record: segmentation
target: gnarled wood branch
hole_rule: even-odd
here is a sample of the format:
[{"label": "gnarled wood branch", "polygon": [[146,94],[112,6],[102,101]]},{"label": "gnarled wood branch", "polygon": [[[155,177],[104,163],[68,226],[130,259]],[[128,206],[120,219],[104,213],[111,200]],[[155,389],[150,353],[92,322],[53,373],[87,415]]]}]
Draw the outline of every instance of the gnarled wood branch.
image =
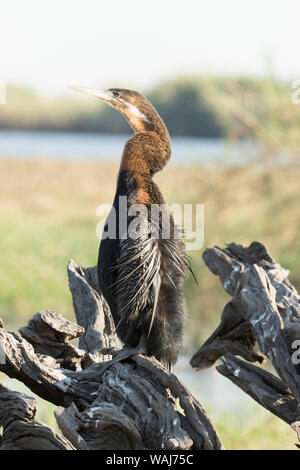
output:
[{"label": "gnarled wood branch", "polygon": [[[222,374],[227,377],[263,406],[288,423],[298,432],[300,417],[300,365],[293,358],[295,340],[300,340],[300,297],[288,279],[289,272],[276,263],[264,245],[258,242],[254,242],[247,248],[231,243],[224,250],[217,247],[205,250],[203,258],[209,269],[220,278],[225,290],[232,298],[223,311],[219,327],[193,356],[190,363],[194,367],[202,368],[214,364],[216,360],[224,355],[221,365],[216,368]],[[250,362],[262,362],[262,356],[254,351],[256,341],[262,354],[270,360],[279,378],[260,368],[234,357],[232,354],[238,355]]]},{"label": "gnarled wood branch", "polygon": [[47,426],[36,419],[36,400],[23,394],[11,391],[0,384],[0,422],[3,428],[3,432],[0,443],[0,450],[74,450],[73,446],[64,436],[53,431]]},{"label": "gnarled wood branch", "polygon": [[[68,266],[69,283],[78,325],[49,310],[40,312],[31,319],[26,327],[21,328],[19,334],[7,332],[1,323],[0,328],[0,339],[4,360],[0,361],[0,371],[21,381],[39,396],[59,406],[55,413],[58,424],[65,438],[61,441],[53,433],[52,441],[59,445],[80,450],[95,449],[221,449],[222,445],[211,421],[201,405],[174,374],[170,373],[154,358],[137,355],[123,362],[114,364],[104,371],[104,367],[120,346],[109,309],[98,289],[96,269],[79,267],[72,260]],[[32,448],[34,442],[25,436],[22,448]],[[79,338],[79,349],[69,342],[75,338]],[[6,426],[5,419],[0,415],[0,425]],[[36,425],[32,414],[31,425]],[[19,419],[15,424],[21,426]],[[14,395],[23,399],[18,393]]]}]

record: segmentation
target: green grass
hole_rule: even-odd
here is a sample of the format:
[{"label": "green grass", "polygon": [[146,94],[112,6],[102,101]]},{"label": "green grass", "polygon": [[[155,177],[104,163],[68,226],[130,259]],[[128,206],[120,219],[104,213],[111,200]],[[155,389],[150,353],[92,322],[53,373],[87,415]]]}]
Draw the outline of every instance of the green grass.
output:
[{"label": "green grass", "polygon": [[[52,308],[70,319],[74,319],[71,297],[68,288],[66,269],[70,257],[82,265],[96,265],[99,241],[96,236],[96,226],[100,219],[96,215],[96,208],[102,202],[112,202],[118,166],[113,164],[4,161],[0,160],[1,183],[0,192],[1,267],[0,272],[0,316],[8,329],[16,330],[38,311],[45,308]],[[266,243],[275,259],[291,271],[290,279],[300,290],[300,214],[298,205],[300,198],[300,167],[276,168],[266,173],[257,167],[233,169],[176,168],[169,166],[156,179],[169,203],[205,203],[205,247],[232,241],[249,245],[254,239]],[[201,257],[202,252],[191,252],[194,269],[198,278],[198,287],[190,277],[185,285],[189,315],[187,327],[185,352],[190,355],[217,325],[225,303],[229,298],[223,291],[218,280],[205,267]],[[226,448],[291,448],[295,440],[289,427],[270,415],[256,411],[251,419],[244,423],[233,414],[216,416],[216,424]],[[39,400],[41,419],[53,425],[52,407]]]},{"label": "green grass", "polygon": [[253,405],[245,415],[240,414],[235,414],[233,411],[220,413],[215,417],[216,411],[207,409],[218,431],[222,443],[227,450],[296,450],[297,437],[294,431],[285,423],[275,417],[258,405]]},{"label": "green grass", "polygon": [[[96,236],[96,226],[100,219],[96,215],[97,206],[103,202],[112,202],[118,166],[92,163],[25,162],[0,161],[0,172],[3,177],[0,189],[1,215],[0,223],[1,237],[0,316],[10,329],[27,321],[28,317],[44,307],[53,308],[69,318],[73,318],[71,299],[67,285],[66,266],[70,257],[80,264],[91,265],[96,264],[99,241]],[[286,268],[291,270],[290,280],[300,289],[300,216],[298,205],[300,193],[299,185],[300,167],[278,168],[267,174],[261,172],[256,168],[226,169],[177,168],[169,167],[157,176],[157,180],[169,203],[181,203],[196,202],[205,204],[205,236],[204,247],[218,245],[231,241],[248,244],[257,239],[266,243],[274,257]],[[186,294],[189,310],[189,319],[187,330],[190,345],[195,348],[216,324],[227,297],[217,279],[205,267],[201,257],[202,252],[191,252],[193,266],[199,281],[198,287],[190,277],[186,283]]]}]

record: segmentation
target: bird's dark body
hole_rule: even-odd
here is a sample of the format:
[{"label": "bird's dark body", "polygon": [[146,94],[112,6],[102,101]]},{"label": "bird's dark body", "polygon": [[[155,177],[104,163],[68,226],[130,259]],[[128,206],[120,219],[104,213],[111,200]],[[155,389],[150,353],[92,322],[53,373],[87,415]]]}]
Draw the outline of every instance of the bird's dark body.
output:
[{"label": "bird's dark body", "polygon": [[[187,265],[182,241],[175,236],[173,219],[159,189],[152,179],[154,174],[165,166],[170,157],[171,151],[169,134],[162,120],[148,100],[137,92],[119,89],[111,89],[96,95],[121,112],[135,131],[135,135],[127,141],[123,153],[113,206],[116,217],[116,237],[107,236],[102,238],[99,251],[98,264],[99,286],[111,310],[119,337],[127,348],[135,348],[144,339],[146,352],[169,366],[176,362],[178,352],[182,342],[184,323],[186,313],[183,289],[183,283]],[[150,208],[154,205],[162,205],[164,215],[170,216],[170,236],[162,236],[162,217],[157,225],[158,236],[154,237],[148,230],[153,221]],[[131,237],[129,228],[136,219],[135,215],[128,213],[136,204],[141,205],[148,210],[139,220],[147,230],[141,229],[137,238]],[[125,196],[127,201],[120,211],[119,196]],[[110,215],[103,230],[105,235],[110,219]],[[120,216],[122,220],[122,228],[119,232]]]},{"label": "bird's dark body", "polygon": [[[183,285],[185,268],[183,242],[178,239],[171,238],[165,240],[160,237],[155,242],[160,253],[161,264],[159,274],[161,281],[155,315],[147,342],[147,352],[155,357],[166,365],[170,366],[176,362],[178,352],[182,344],[183,331],[186,314],[185,301],[183,291]],[[154,303],[154,293],[149,288],[147,303],[143,310],[131,319],[127,318],[120,322],[122,316],[118,299],[113,287],[118,277],[118,272],[110,269],[117,265],[120,255],[120,238],[123,234],[118,233],[119,219],[119,196],[127,195],[129,204],[136,199],[136,195],[138,188],[133,176],[129,173],[120,171],[114,205],[116,212],[116,219],[117,235],[116,239],[105,238],[101,241],[98,260],[98,274],[100,287],[110,307],[117,330],[118,335],[124,344],[135,347],[138,343],[143,333],[147,335],[150,327]],[[152,181],[151,188],[151,204],[163,204],[164,201],[157,186]],[[180,262],[179,269],[175,267],[170,254],[170,248]],[[134,278],[132,286],[127,285],[128,299],[134,295]],[[171,234],[174,226],[171,214]],[[133,219],[129,216],[126,223],[130,224]]]}]

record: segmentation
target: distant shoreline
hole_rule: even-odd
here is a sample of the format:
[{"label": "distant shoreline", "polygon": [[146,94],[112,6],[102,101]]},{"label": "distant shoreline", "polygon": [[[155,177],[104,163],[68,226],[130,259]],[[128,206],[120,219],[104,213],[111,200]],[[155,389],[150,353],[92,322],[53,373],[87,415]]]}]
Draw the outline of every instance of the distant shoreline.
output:
[{"label": "distant shoreline", "polygon": [[[79,160],[105,162],[120,160],[125,142],[131,136],[127,134],[117,134],[85,133],[58,131],[39,131],[7,130],[0,129],[0,158],[21,159],[44,158],[61,161],[74,161]],[[246,141],[230,142],[224,138],[188,137],[171,136],[172,146],[172,156],[171,163],[179,165],[185,165],[198,164],[202,166],[207,166],[217,164],[228,166],[243,165],[248,163],[249,157],[253,157],[257,151],[257,145]]]}]

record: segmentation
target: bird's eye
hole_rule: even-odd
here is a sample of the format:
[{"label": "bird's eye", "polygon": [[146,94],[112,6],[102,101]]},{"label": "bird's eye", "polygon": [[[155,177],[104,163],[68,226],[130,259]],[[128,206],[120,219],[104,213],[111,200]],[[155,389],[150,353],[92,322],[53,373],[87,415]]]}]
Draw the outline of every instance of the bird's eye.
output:
[{"label": "bird's eye", "polygon": [[114,90],[113,93],[114,97],[120,97],[120,93],[119,92]]}]

